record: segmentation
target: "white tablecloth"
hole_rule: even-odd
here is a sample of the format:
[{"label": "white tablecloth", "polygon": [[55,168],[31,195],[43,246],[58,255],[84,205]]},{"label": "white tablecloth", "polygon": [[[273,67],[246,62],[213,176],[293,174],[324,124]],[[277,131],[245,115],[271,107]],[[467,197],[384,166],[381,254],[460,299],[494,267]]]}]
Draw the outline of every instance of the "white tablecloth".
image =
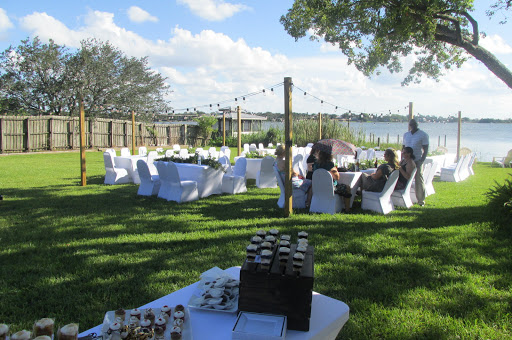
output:
[{"label": "white tablecloth", "polygon": [[140,178],[138,174],[137,167],[137,161],[140,159],[147,161],[147,157],[136,155],[133,155],[129,156],[118,156],[114,157],[115,166],[119,168],[123,168],[127,170],[132,180],[135,184],[140,184]]},{"label": "white tablecloth", "polygon": [[[248,179],[256,179],[257,177],[257,173],[260,171],[261,167],[262,158],[247,158],[246,177]],[[234,158],[235,164],[237,159],[241,157],[239,156],[238,156]]]},{"label": "white tablecloth", "polygon": [[197,182],[199,197],[201,198],[216,194],[222,194],[222,180],[224,173],[222,170],[216,170],[208,166],[185,163],[175,163],[177,167],[180,176],[180,180],[189,180]]},{"label": "white tablecloth", "polygon": [[[337,335],[349,318],[349,307],[343,302],[328,297],[313,291],[312,307],[310,323],[310,330],[307,332],[287,330],[286,335],[286,340],[304,340],[308,339],[323,340],[335,339]],[[236,313],[230,313],[190,309],[190,319],[192,330],[192,335],[194,340],[227,340],[231,339],[232,330],[237,317]],[[141,308],[159,308],[166,304],[172,306],[179,304],[187,305],[190,298],[196,288],[197,282],[186,287],[140,307]],[[79,334],[80,337],[94,332],[99,335],[101,332],[101,325],[99,325]],[[225,271],[238,280],[239,276],[240,267],[232,267]]]},{"label": "white tablecloth", "polygon": [[428,156],[427,159],[431,159],[432,161],[436,162],[437,166],[435,171],[439,176],[442,167],[447,167],[451,165],[456,163],[456,154],[452,153],[446,153],[448,154],[432,156]]}]

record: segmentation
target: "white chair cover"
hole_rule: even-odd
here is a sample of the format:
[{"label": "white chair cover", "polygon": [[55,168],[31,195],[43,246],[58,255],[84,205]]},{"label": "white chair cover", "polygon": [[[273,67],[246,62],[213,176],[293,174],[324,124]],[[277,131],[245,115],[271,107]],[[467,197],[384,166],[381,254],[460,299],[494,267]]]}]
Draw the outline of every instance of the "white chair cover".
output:
[{"label": "white chair cover", "polygon": [[[306,203],[306,193],[302,190],[294,188],[292,190],[292,208],[297,209],[304,209],[306,206],[305,201]],[[277,168],[274,164],[273,168],[278,185],[280,189],[280,196],[277,202],[278,208],[284,208],[285,204],[285,191],[283,179],[279,173]]]},{"label": "white chair cover", "polygon": [[148,196],[157,195],[159,191],[161,183],[158,175],[152,175],[149,168],[149,164],[140,158],[137,162],[137,167],[140,179],[140,183],[139,188],[137,194],[139,195]]},{"label": "white chair cover", "polygon": [[254,144],[250,144],[249,147],[249,151],[252,152],[257,151],[257,147],[256,144],[252,143]]},{"label": "white chair cover", "polygon": [[267,145],[268,148],[273,148],[273,144],[272,143],[268,143],[268,147]]},{"label": "white chair cover", "polygon": [[155,165],[154,164],[155,160],[158,159],[159,156],[157,151],[151,151],[148,153],[147,160],[147,164],[151,175],[158,175],[158,172]]},{"label": "white chair cover", "polygon": [[163,198],[169,201],[175,201],[179,203],[192,201],[200,199],[197,188],[197,182],[193,181],[180,181],[179,174],[175,164],[171,162],[166,163],[162,162],[156,162],[156,167],[157,167],[161,183],[160,189],[158,193],[158,198]]},{"label": "white chair cover", "polygon": [[260,150],[264,150],[264,146],[263,143],[259,143],[258,145],[258,149]]},{"label": "white chair cover", "polygon": [[339,195],[334,193],[333,180],[331,173],[324,169],[318,169],[313,172],[312,183],[312,187],[313,193],[310,208],[310,212],[327,213],[332,215],[342,210],[342,200]]},{"label": "white chair cover", "polygon": [[245,143],[243,146],[243,151],[247,153],[250,152],[250,148],[249,144]]},{"label": "white chair cover", "polygon": [[267,156],[262,159],[260,170],[257,174],[256,179],[256,186],[259,188],[277,188],[277,182],[275,174],[273,169],[273,165],[275,160],[272,156]]},{"label": "white chair cover", "polygon": [[189,154],[187,149],[180,149],[179,153],[179,157],[182,159],[184,159],[189,158]]},{"label": "white chair cover", "polygon": [[114,165],[114,157],[111,152],[104,152],[103,154],[105,170],[106,172],[104,180],[104,184],[108,184],[110,185],[130,183],[131,182],[131,178],[129,175],[127,170],[123,168],[116,168]]},{"label": "white chair cover", "polygon": [[147,156],[148,152],[147,147],[143,146],[141,147],[139,147],[138,151],[138,155],[141,156]]},{"label": "white chair cover", "polygon": [[468,165],[468,171],[470,175],[474,175],[474,173],[473,166],[476,159],[476,153],[472,153],[472,155],[470,161]]},{"label": "white chair cover", "polygon": [[176,144],[173,145],[173,150],[177,152],[179,152],[181,149],[180,145]]},{"label": "white chair cover", "polygon": [[130,150],[128,149],[130,148],[125,147],[121,149],[120,155],[123,156],[130,156],[131,154]]},{"label": "white chair cover", "polygon": [[229,158],[226,156],[221,156],[218,161],[223,165],[227,166],[226,167],[226,174],[232,174],[232,169]]},{"label": "white chair cover", "polygon": [[172,157],[174,154],[174,150],[170,149],[167,149],[165,152],[165,157]]},{"label": "white chair cover", "polygon": [[441,168],[440,181],[457,182],[461,181],[461,179],[459,175],[459,172],[466,157],[467,156],[462,156],[454,166],[444,167]]},{"label": "white chair cover", "polygon": [[111,148],[107,149],[106,148],[105,152],[108,152],[112,154],[114,156],[112,157],[116,157],[116,153],[115,149]]},{"label": "white chair cover", "polygon": [[361,208],[364,210],[372,210],[383,214],[387,214],[394,209],[393,203],[391,199],[391,196],[395,186],[398,179],[399,172],[396,170],[391,173],[386,183],[382,192],[371,192],[364,190],[362,192],[362,199]]},{"label": "white chair cover", "polygon": [[302,154],[297,154],[293,159],[292,166],[293,170],[301,175],[305,177],[306,175],[303,165],[303,161],[304,157]]},{"label": "white chair cover", "polygon": [[410,177],[406,184],[405,188],[400,190],[394,190],[391,196],[392,201],[394,206],[398,206],[403,207],[410,208],[413,204],[411,197],[411,193],[410,190],[417,170],[416,167],[412,172]]},{"label": "white chair cover", "polygon": [[[359,190],[362,172],[340,172],[340,178],[337,183],[342,183],[350,187],[351,189],[351,193],[352,195],[350,199],[350,207],[352,207],[358,188]],[[343,199],[342,202],[342,208],[345,208],[345,203]]]},{"label": "white chair cover", "polygon": [[209,156],[214,159],[218,159],[218,152],[215,147],[210,147],[208,151]]},{"label": "white chair cover", "polygon": [[237,160],[233,169],[232,174],[224,174],[222,181],[222,192],[232,194],[242,193],[247,191],[245,173],[246,175],[247,160],[244,156],[237,159]]},{"label": "white chair cover", "polygon": [[372,148],[371,148],[367,150],[367,159],[374,160],[376,156],[374,155],[376,154],[374,149]]},{"label": "white chair cover", "polygon": [[362,161],[367,159],[367,151],[364,150],[359,153],[358,154],[358,158],[361,162]]}]

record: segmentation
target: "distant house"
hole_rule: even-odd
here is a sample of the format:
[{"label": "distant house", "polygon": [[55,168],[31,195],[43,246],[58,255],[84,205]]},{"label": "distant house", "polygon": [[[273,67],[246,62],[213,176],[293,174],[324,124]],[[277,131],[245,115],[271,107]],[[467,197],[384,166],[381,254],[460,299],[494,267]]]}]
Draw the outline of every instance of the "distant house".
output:
[{"label": "distant house", "polygon": [[[238,130],[238,115],[236,111],[230,108],[220,109],[220,111],[224,113],[217,116],[217,122],[214,126],[214,129],[218,129],[219,133],[223,134],[222,133],[223,129],[223,117],[225,114],[226,136],[236,137]],[[262,129],[262,121],[266,121],[268,119],[266,117],[250,114],[246,112],[241,112],[241,118],[242,134],[249,134],[263,130]]]}]

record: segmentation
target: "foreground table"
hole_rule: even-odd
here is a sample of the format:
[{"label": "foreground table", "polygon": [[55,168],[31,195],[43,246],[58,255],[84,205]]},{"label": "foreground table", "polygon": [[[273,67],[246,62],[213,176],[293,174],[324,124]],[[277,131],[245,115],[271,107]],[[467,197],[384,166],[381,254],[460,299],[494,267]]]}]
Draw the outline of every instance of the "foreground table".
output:
[{"label": "foreground table", "polygon": [[[315,292],[313,292],[310,328],[309,332],[304,332],[291,330],[287,330],[286,335],[286,339],[297,340],[304,340],[309,339],[324,340],[335,339],[337,335],[349,318],[349,307],[344,303]],[[190,317],[193,339],[196,340],[227,340],[231,339],[232,330],[236,320],[237,313],[228,313],[190,309]],[[159,308],[166,304],[172,306],[179,304],[187,305],[190,298],[196,288],[197,282],[186,287],[140,307],[141,308]],[[235,278],[239,278],[240,267],[231,267],[225,271]],[[94,332],[100,334],[102,325],[97,326],[79,334],[80,337]]]},{"label": "foreground table", "polygon": [[180,180],[187,180],[196,181],[200,199],[215,194],[222,194],[222,182],[224,171],[220,169],[216,170],[209,166],[186,163],[175,163],[177,167],[180,178]]},{"label": "foreground table", "polygon": [[[262,158],[247,158],[246,175],[246,179],[256,179],[257,177],[258,172],[260,171],[261,167]],[[234,158],[235,164],[237,159],[241,157],[239,156],[238,156]]]}]

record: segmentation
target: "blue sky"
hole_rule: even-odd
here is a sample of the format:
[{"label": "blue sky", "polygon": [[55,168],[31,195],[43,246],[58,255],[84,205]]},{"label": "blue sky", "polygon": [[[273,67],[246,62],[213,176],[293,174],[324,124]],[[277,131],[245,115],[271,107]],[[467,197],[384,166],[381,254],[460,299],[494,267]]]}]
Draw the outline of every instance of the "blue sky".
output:
[{"label": "blue sky", "polygon": [[[346,58],[334,48],[322,42],[313,42],[306,38],[296,41],[284,31],[278,19],[292,6],[292,0],[154,0],[150,1],[84,0],[79,1],[35,0],[0,0],[0,51],[5,50],[10,45],[18,45],[23,38],[38,36],[43,40],[52,39],[57,43],[72,48],[78,47],[81,40],[92,37],[111,42],[128,55],[138,57],[148,56],[151,67],[166,76],[173,92],[168,99],[178,112],[182,109],[196,107],[208,111],[209,104],[240,105],[252,112],[283,112],[282,87],[276,87],[274,95],[260,94],[237,102],[233,99],[283,82],[284,77],[291,77],[296,88],[293,94],[293,111],[343,113],[347,111],[375,113],[404,113],[409,102],[414,102],[414,113],[447,116],[462,111],[462,115],[473,118],[485,117],[512,118],[512,90],[477,61],[471,60],[458,70],[451,71],[438,83],[425,79],[422,83],[404,87],[399,86],[404,74],[389,74],[385,69],[381,76],[365,77],[353,67],[346,64]],[[510,68],[512,64],[512,24],[498,25],[499,18],[489,20],[484,14],[490,1],[479,0],[474,15],[487,37],[480,42]],[[308,92],[307,97],[297,87]],[[412,59],[404,61],[409,65]]]}]

